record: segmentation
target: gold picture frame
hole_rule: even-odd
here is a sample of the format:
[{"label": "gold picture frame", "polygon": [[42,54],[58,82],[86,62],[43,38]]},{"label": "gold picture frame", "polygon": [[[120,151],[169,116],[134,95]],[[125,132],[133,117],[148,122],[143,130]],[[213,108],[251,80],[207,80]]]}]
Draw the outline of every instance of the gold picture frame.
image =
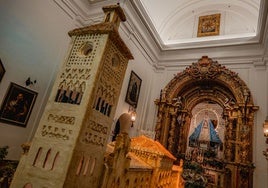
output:
[{"label": "gold picture frame", "polygon": [[35,102],[37,97],[37,92],[33,91],[29,89],[19,85],[11,82],[8,90],[1,107],[0,112],[0,121],[6,123],[16,125],[22,127],[26,127],[29,118]]},{"label": "gold picture frame", "polygon": [[127,103],[135,108],[137,107],[139,96],[142,80],[134,71],[131,71],[131,73],[130,77],[127,91],[126,95],[125,102],[128,102]]},{"label": "gold picture frame", "polygon": [[198,28],[197,37],[210,36],[214,36],[219,35],[220,29],[220,22],[221,14],[213,14],[211,15],[201,16],[199,17]]}]

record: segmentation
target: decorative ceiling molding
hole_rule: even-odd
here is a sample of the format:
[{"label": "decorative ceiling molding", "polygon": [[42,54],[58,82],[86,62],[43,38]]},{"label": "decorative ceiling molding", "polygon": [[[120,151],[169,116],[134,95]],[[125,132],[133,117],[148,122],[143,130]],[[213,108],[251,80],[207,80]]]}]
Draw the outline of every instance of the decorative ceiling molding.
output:
[{"label": "decorative ceiling molding", "polygon": [[124,30],[125,34],[131,36],[131,38],[133,42],[144,56],[150,63],[153,67],[157,69],[161,68],[157,65],[159,58],[160,50],[160,46],[155,42],[154,37],[154,36],[150,34],[148,29],[139,18],[140,18],[140,16],[136,10],[135,10],[130,1],[125,1],[124,5],[123,3],[123,8],[125,12],[125,14],[127,18],[126,22],[125,22],[120,25],[123,32]]},{"label": "decorative ceiling molding", "polygon": [[141,13],[139,9],[138,1],[134,0],[123,0],[119,1],[111,0],[98,0],[94,1],[86,0],[53,0],[57,6],[59,6],[75,23],[79,27],[81,27],[98,23],[102,20],[104,16],[102,10],[102,6],[114,4],[119,2],[124,11],[127,18],[127,21],[121,24],[119,30],[123,34],[122,38],[133,42],[155,70],[163,70],[168,67],[175,67],[188,65],[200,57],[206,55],[215,59],[221,60],[221,64],[233,64],[237,63],[252,64],[260,59],[264,58],[265,53],[267,57],[268,39],[266,33],[268,33],[268,23],[267,19],[268,1],[264,0],[261,0],[262,5],[260,11],[258,29],[259,32],[254,39],[250,38],[242,43],[239,39],[230,39],[224,44],[215,45],[221,40],[210,42],[198,42],[193,46],[185,44],[185,46],[180,48],[164,46],[159,36],[155,34],[156,31],[151,28],[150,21],[146,16],[146,12]]},{"label": "decorative ceiling molding", "polygon": [[254,67],[259,70],[266,70],[266,66],[267,62],[263,59],[259,59],[261,60],[257,60],[253,62]]},{"label": "decorative ceiling molding", "polygon": [[[268,29],[264,30],[267,26],[266,22],[267,18],[268,2],[264,0],[260,0],[262,4],[260,12],[258,28],[258,32],[257,36],[252,39],[246,40],[243,42],[233,39],[228,39],[230,43],[222,44],[222,43],[217,46],[215,44],[205,43],[196,46],[192,49],[190,45],[185,48],[178,49],[172,48],[167,48],[163,49],[159,41],[159,36],[155,36],[147,22],[149,21],[143,17],[136,4],[137,2],[133,0],[130,0],[130,3],[137,13],[141,19],[138,19],[130,16],[129,21],[134,19],[139,20],[139,25],[145,25],[148,31],[142,30],[137,30],[136,33],[142,33],[143,38],[149,38],[153,37],[153,40],[156,45],[153,45],[159,47],[159,49],[153,49],[150,51],[160,51],[160,53],[157,53],[157,66],[162,68],[167,67],[171,67],[182,66],[187,65],[195,60],[200,56],[207,55],[211,57],[216,59],[232,59],[232,62],[238,62],[246,64],[252,64],[255,59],[263,58],[264,52],[267,51],[267,45],[265,42],[263,37],[266,36],[267,30]],[[151,40],[148,46],[147,44],[147,48],[152,47],[152,41]],[[143,27],[141,27],[134,27],[139,29]],[[229,60],[225,63],[229,64]],[[221,64],[225,64],[224,62]],[[236,51],[236,53],[233,52]],[[247,60],[250,59],[250,61]]]},{"label": "decorative ceiling molding", "polygon": [[[228,36],[218,36],[210,37],[192,38],[177,40],[172,40],[168,41],[166,37],[173,29],[169,27],[176,25],[174,21],[169,21],[172,20],[177,19],[181,16],[179,12],[177,16],[174,12],[172,16],[166,18],[169,20],[164,19],[165,25],[165,30],[162,23],[160,30],[156,28],[153,18],[149,17],[152,16],[148,14],[148,10],[144,6],[140,0],[131,0],[130,2],[132,3],[134,8],[138,11],[141,18],[144,23],[148,28],[154,37],[156,42],[157,42],[162,50],[171,50],[188,49],[210,47],[227,46],[232,45],[245,44],[258,43],[259,39],[259,35],[254,33],[233,34]],[[187,2],[187,4],[192,3],[189,5],[187,5],[188,11],[187,15],[190,14],[189,6],[194,6],[197,4],[203,7],[203,12],[200,12],[202,10],[199,10],[199,14],[204,14],[205,7],[209,11],[208,5],[212,4],[218,9],[214,10],[222,12],[223,7],[217,7],[215,3],[208,1],[207,6],[208,7],[204,6],[203,1],[198,1],[194,0],[196,1]],[[244,14],[248,11],[251,15],[252,10],[249,11],[253,4],[248,4],[246,1],[240,8],[236,8],[236,11],[239,10]],[[234,3],[237,1],[229,1],[238,7],[239,3]],[[182,15],[180,20],[185,20],[186,15]],[[176,3],[178,4],[181,2],[179,1]],[[186,12],[185,10],[180,12]],[[166,35],[161,37],[160,35]],[[184,25],[181,26],[183,29]],[[216,2],[219,4],[221,2]]]},{"label": "decorative ceiling molding", "polygon": [[108,4],[115,4],[118,2],[115,0],[53,0],[56,4],[59,7],[73,20],[78,27],[80,27],[95,24],[101,22],[104,16],[104,14],[102,10],[102,7],[107,5]]}]

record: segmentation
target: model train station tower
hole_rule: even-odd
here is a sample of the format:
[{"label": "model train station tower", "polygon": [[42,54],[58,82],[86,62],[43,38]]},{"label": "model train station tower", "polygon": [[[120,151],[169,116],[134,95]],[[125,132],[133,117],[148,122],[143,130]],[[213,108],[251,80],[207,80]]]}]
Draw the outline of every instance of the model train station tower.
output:
[{"label": "model train station tower", "polygon": [[49,99],[34,137],[31,144],[28,154],[22,157],[12,182],[11,187],[16,188],[21,187],[44,187],[48,188],[87,187],[96,188],[100,186],[104,155],[120,92],[125,73],[129,59],[133,59],[131,53],[119,35],[118,30],[120,22],[126,20],[124,13],[119,5],[104,7],[105,17],[102,23],[70,31],[71,42],[68,54],[60,69],[51,92]]}]

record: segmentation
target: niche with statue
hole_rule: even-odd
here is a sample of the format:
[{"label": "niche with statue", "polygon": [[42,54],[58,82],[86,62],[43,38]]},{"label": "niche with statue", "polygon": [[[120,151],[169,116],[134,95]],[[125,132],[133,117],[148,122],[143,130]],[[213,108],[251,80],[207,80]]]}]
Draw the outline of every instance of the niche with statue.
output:
[{"label": "niche with statue", "polygon": [[185,187],[208,187],[215,188],[234,187],[253,188],[253,173],[254,169],[253,158],[252,135],[254,127],[254,114],[259,108],[253,104],[253,97],[249,89],[243,80],[238,75],[207,56],[204,56],[197,61],[193,63],[184,70],[175,74],[168,84],[161,90],[159,99],[154,100],[158,108],[155,135],[155,139],[167,148],[178,159],[184,159],[184,170],[183,177],[185,180]]}]

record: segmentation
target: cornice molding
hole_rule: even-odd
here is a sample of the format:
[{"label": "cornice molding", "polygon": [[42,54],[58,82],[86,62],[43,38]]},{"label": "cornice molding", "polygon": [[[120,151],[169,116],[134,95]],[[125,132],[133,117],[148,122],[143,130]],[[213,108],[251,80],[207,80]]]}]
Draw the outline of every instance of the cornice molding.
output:
[{"label": "cornice molding", "polygon": [[129,28],[126,30],[131,33],[127,33],[128,35],[133,36],[132,39],[133,42],[138,48],[144,56],[154,68],[158,68],[157,66],[158,58],[159,60],[158,54],[160,53],[159,48],[155,42],[152,35],[151,35],[147,32],[149,31],[143,23],[139,18],[140,18],[136,11],[130,2],[131,1],[126,1],[126,2],[123,6],[127,19],[125,23],[121,25],[122,30],[126,31],[124,28]]},{"label": "cornice molding", "polygon": [[[127,22],[121,23],[119,30],[123,32],[137,47],[147,60],[154,68],[158,69],[157,62],[158,58],[157,56],[158,52],[158,48],[150,35],[146,34],[148,30],[142,22],[140,22],[139,16],[132,6],[129,1],[125,1],[121,3],[121,7],[125,10],[125,14],[127,18]],[[75,2],[72,0],[53,0],[58,7],[64,11],[70,19],[74,21],[77,27],[83,27],[99,23],[103,20],[104,15],[101,7],[108,5],[118,3],[114,0],[106,0],[88,3],[82,10],[80,6],[86,1],[82,0]]]},{"label": "cornice molding", "polygon": [[[234,45],[255,44],[259,43],[260,41],[261,33],[257,33],[257,35],[247,34],[243,35],[245,36],[240,35],[236,35],[230,36],[233,38],[227,39],[226,39],[221,36],[216,36],[211,38],[210,41],[205,41],[204,38],[200,38],[196,39],[198,41],[191,42],[189,41],[181,42],[178,44],[165,44],[162,40],[155,28],[154,25],[150,19],[150,18],[140,0],[130,0],[131,3],[137,12],[141,19],[143,23],[148,29],[151,34],[154,38],[154,40],[158,45],[161,51],[172,51],[190,49],[194,49],[212,47],[217,47]],[[263,5],[261,11],[264,12],[267,8],[267,4],[265,0],[261,0]],[[261,14],[259,18],[259,23],[262,23],[263,19],[267,18],[265,14]],[[258,30],[262,28],[263,27],[259,28],[258,29]]]},{"label": "cornice molding", "polygon": [[253,60],[253,64],[256,70],[266,70],[266,68],[267,60],[261,59],[258,60],[258,59],[254,61]]},{"label": "cornice molding", "polygon": [[[169,67],[176,67],[188,65],[190,64],[202,56],[206,55],[214,59],[218,59],[222,64],[234,64],[238,63],[245,64],[255,64],[254,66],[260,67],[257,59],[262,59],[266,56],[268,56],[268,39],[267,35],[268,31],[268,21],[267,17],[268,3],[266,0],[261,0],[264,6],[262,7],[263,11],[259,21],[261,23],[257,37],[255,41],[249,40],[247,44],[239,43],[239,41],[235,41],[232,45],[220,46],[216,47],[212,45],[200,46],[196,46],[196,48],[179,49],[164,47],[162,45],[150,24],[144,19],[144,15],[138,9],[137,1],[130,0],[122,1],[120,4],[124,11],[128,21],[121,23],[119,30],[126,35],[140,51],[155,71],[161,71]],[[81,0],[77,1],[71,0],[53,0],[57,6],[58,6],[73,20],[78,27],[82,27],[98,23],[103,19],[104,15],[102,11],[103,6],[117,3],[119,1],[109,0],[101,0],[93,3],[89,3],[88,0]],[[85,7],[79,7],[83,5]]]},{"label": "cornice molding", "polygon": [[[151,36],[153,36],[153,39],[156,44],[157,44],[158,48],[162,50],[164,46],[163,42],[157,32],[155,27],[153,25],[152,21],[151,21],[149,16],[142,5],[140,1],[133,0],[129,0],[130,3],[136,12],[138,16],[139,16],[142,23],[146,28]],[[144,19],[147,18],[149,19]]]},{"label": "cornice molding", "polygon": [[90,25],[98,23],[102,21],[104,16],[104,14],[102,10],[102,7],[107,5],[108,4],[115,4],[118,2],[115,0],[96,0],[92,1],[88,0],[76,0],[78,1],[70,0],[53,0],[57,6],[61,9],[66,13],[68,17],[72,19],[78,27],[81,27]]}]

